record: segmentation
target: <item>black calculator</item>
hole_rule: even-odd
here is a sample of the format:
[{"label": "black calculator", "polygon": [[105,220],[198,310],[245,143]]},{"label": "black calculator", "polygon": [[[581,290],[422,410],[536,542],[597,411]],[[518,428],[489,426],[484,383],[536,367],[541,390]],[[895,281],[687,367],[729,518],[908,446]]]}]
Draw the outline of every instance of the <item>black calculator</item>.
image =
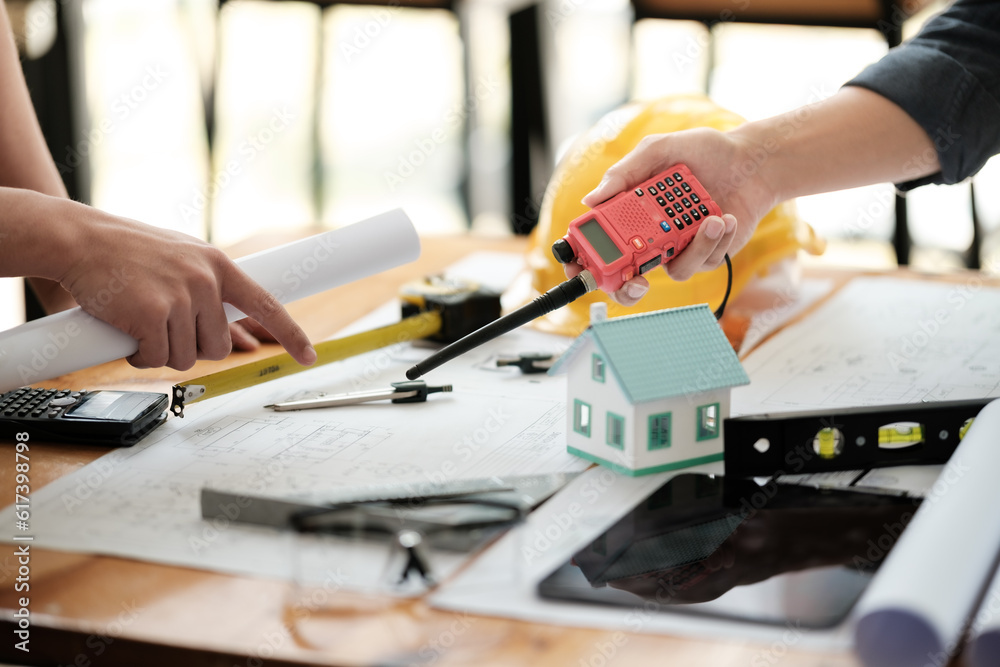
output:
[{"label": "black calculator", "polygon": [[112,391],[75,391],[24,387],[0,395],[0,439],[13,440],[18,433],[27,433],[33,441],[63,442],[112,446],[131,446],[158,426],[167,418],[168,395],[148,392]]}]

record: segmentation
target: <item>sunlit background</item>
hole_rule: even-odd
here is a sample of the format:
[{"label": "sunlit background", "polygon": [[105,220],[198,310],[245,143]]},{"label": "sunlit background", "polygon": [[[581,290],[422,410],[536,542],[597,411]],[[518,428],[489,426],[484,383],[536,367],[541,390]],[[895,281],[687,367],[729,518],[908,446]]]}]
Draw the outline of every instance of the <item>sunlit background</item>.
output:
[{"label": "sunlit background", "polygon": [[[80,0],[83,138],[53,156],[60,164],[80,164],[93,206],[229,246],[264,229],[344,225],[402,205],[423,234],[510,233],[510,54],[526,45],[509,42],[507,5],[500,0],[468,0],[453,10],[343,5],[322,9],[311,3],[234,0],[220,8],[216,0]],[[542,22],[551,150],[555,160],[570,140],[623,101],[707,90],[717,102],[749,119],[763,118],[823,98],[887,50],[883,37],[873,30],[730,24],[714,28],[714,50],[702,23],[646,19],[633,25],[627,0],[564,0],[550,4],[558,19]],[[886,185],[800,199],[800,214],[834,243],[820,262],[877,267],[891,266],[892,188]],[[957,266],[972,237],[969,186],[919,188],[908,197],[915,266],[935,270]],[[976,181],[982,224],[991,233],[1000,221],[997,165],[992,162]],[[19,280],[0,280],[0,327],[6,328],[24,320]],[[51,14],[57,0],[34,0],[37,27]],[[905,34],[913,34],[931,10],[908,21]],[[215,113],[211,145],[206,113]]]}]

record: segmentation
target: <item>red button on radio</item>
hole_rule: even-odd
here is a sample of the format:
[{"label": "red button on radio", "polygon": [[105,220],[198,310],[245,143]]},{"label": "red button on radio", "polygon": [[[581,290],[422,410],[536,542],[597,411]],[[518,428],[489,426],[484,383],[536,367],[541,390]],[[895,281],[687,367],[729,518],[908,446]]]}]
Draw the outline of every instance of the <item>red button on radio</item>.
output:
[{"label": "red button on radio", "polygon": [[641,251],[645,248],[645,244],[640,237],[634,237],[631,241],[631,243],[636,249]]}]

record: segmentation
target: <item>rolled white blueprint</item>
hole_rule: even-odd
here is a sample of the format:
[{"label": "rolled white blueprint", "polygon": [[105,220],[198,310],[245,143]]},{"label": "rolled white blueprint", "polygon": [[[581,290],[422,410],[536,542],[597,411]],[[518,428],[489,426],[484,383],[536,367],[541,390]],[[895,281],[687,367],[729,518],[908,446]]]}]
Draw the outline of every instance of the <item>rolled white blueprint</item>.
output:
[{"label": "rolled white blueprint", "polygon": [[[416,259],[420,252],[420,242],[412,223],[400,208],[360,222],[241,258],[235,261],[246,273],[282,303],[288,303],[380,272]],[[0,333],[0,392],[43,381],[85,368],[132,355],[139,348],[136,340],[78,307],[36,320]],[[105,296],[110,300],[123,289],[120,277],[109,282],[107,295],[98,294],[94,299],[99,302]],[[246,316],[233,306],[225,304],[226,313],[230,323]]]},{"label": "rolled white blueprint", "polygon": [[994,575],[989,587],[986,592],[971,623],[966,646],[963,656],[963,664],[969,667],[994,667],[1000,664],[1000,569]]},{"label": "rolled white blueprint", "polygon": [[855,651],[865,667],[935,667],[948,664],[994,571],[995,561],[1000,550],[1000,522],[993,516],[1000,505],[1000,484],[996,483],[1000,464],[1000,450],[996,441],[1000,428],[1000,399],[982,409],[920,508],[880,568],[856,610]]}]

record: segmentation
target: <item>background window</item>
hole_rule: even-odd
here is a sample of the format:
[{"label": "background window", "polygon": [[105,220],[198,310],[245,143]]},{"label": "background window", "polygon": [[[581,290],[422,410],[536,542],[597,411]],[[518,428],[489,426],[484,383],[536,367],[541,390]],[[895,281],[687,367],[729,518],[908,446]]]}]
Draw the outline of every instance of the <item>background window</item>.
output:
[{"label": "background window", "polygon": [[648,449],[652,450],[670,447],[671,425],[671,413],[661,413],[649,417],[649,430]]},{"label": "background window", "polygon": [[574,431],[590,438],[591,430],[591,407],[585,402],[575,399],[574,402]]},{"label": "background window", "polygon": [[607,444],[618,449],[623,449],[624,441],[624,418],[608,411],[607,415],[606,432],[607,430],[606,441]]},{"label": "background window", "polygon": [[696,439],[700,441],[708,439],[717,438],[720,432],[719,407],[719,403],[715,403],[698,407],[697,414]]}]

